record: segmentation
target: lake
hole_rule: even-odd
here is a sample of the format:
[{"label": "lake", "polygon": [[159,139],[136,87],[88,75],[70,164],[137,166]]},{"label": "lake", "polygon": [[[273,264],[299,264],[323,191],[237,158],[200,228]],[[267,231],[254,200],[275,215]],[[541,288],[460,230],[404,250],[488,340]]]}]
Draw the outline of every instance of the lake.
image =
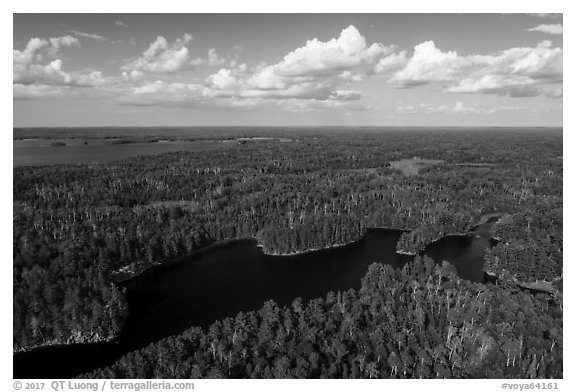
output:
[{"label": "lake", "polygon": [[[379,262],[399,268],[413,257],[396,253],[396,244],[403,231],[388,229],[370,229],[360,241],[344,246],[289,256],[266,256],[253,239],[222,241],[168,264],[152,268],[122,284],[127,288],[129,315],[117,342],[41,348],[14,355],[14,378],[68,378],[114,362],[121,355],[167,336],[179,333],[192,326],[206,327],[216,320],[235,315],[240,311],[258,310],[266,300],[272,299],[280,305],[288,305],[297,297],[308,299],[325,296],[328,292],[360,288],[362,278],[372,263]],[[438,262],[447,260],[455,266],[460,277],[477,282],[484,282],[483,261],[485,249],[494,245],[494,241],[485,235],[448,236],[427,246],[423,253]],[[82,345],[86,348],[82,356]]]},{"label": "lake", "polygon": [[72,164],[98,162],[109,162],[137,155],[152,155],[166,152],[183,151],[198,151],[223,147],[226,145],[220,141],[205,140],[191,141],[171,141],[119,143],[110,139],[26,139],[13,141],[13,166],[51,165],[58,164]]}]

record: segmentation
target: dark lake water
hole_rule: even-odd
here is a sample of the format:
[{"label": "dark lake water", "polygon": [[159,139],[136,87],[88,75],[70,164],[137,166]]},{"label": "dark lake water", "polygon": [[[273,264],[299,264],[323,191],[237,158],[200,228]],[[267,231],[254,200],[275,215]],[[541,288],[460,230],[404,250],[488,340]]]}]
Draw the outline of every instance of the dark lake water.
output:
[{"label": "dark lake water", "polygon": [[[121,355],[167,336],[179,333],[192,326],[208,327],[213,321],[234,315],[239,312],[260,309],[266,300],[272,299],[280,305],[288,305],[297,297],[308,299],[325,296],[328,292],[360,287],[362,279],[371,263],[380,262],[401,268],[412,256],[396,254],[396,244],[402,231],[387,229],[371,229],[360,241],[345,246],[290,256],[270,256],[263,253],[254,240],[233,240],[216,244],[166,265],[153,268],[126,282],[129,307],[129,316],[117,342],[43,348],[14,356],[14,378],[66,378],[112,363]],[[486,280],[482,268],[485,248],[495,244],[487,235],[449,236],[429,245],[423,252],[438,262],[447,260],[455,266],[460,277],[477,282]]]},{"label": "dark lake water", "polygon": [[[118,144],[112,144],[110,140],[94,139],[85,140],[81,139],[27,139],[27,140],[13,140],[13,166],[49,165],[58,164],[71,164],[95,162],[107,162],[138,155],[150,155],[176,151],[195,151],[228,146],[218,141],[203,140],[199,141],[170,141],[149,143],[141,142]],[[55,146],[51,143],[64,143],[64,146]]]}]

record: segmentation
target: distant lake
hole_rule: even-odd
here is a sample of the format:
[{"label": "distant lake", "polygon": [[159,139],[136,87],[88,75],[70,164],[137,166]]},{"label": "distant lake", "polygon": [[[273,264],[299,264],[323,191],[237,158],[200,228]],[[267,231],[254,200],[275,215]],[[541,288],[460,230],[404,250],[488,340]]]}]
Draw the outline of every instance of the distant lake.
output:
[{"label": "distant lake", "polygon": [[176,151],[197,151],[222,147],[223,143],[219,141],[206,140],[192,141],[175,141],[141,142],[119,143],[113,139],[26,139],[13,141],[13,166],[51,165],[56,164],[71,164],[97,162],[108,162],[133,156],[157,154]]},{"label": "distant lake", "polygon": [[[307,300],[324,296],[330,291],[340,291],[359,288],[370,264],[377,262],[400,268],[413,257],[396,253],[396,244],[403,231],[388,229],[370,229],[362,239],[349,245],[289,256],[267,256],[252,239],[223,241],[178,259],[171,263],[152,268],[124,283],[127,289],[129,316],[117,342],[40,348],[14,356],[14,378],[68,378],[112,363],[124,354],[167,336],[177,334],[193,326],[207,327],[216,320],[234,316],[240,311],[258,310],[266,300],[272,299],[281,306],[289,305],[297,297]],[[439,263],[446,259],[455,266],[460,277],[476,282],[484,282],[486,277],[482,269],[485,250],[494,245],[494,241],[485,235],[448,236],[427,246],[423,253]]]}]

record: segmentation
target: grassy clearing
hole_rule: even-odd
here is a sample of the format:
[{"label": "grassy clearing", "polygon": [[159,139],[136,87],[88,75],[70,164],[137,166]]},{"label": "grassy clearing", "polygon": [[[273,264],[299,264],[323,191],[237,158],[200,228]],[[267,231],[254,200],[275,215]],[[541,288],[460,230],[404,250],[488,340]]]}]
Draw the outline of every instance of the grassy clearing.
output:
[{"label": "grassy clearing", "polygon": [[397,161],[391,161],[389,166],[395,169],[400,170],[404,175],[409,176],[413,176],[418,174],[420,170],[439,164],[443,163],[443,160],[426,159],[415,157],[411,159],[404,159]]}]

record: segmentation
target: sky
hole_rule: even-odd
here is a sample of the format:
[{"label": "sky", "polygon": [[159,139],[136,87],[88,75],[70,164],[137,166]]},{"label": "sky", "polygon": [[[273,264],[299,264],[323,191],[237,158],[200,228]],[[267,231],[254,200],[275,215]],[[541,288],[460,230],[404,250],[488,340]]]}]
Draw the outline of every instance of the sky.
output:
[{"label": "sky", "polygon": [[561,14],[13,14],[13,127],[72,126],[199,126],[203,125],[350,126],[562,126],[563,84],[563,19]]}]

